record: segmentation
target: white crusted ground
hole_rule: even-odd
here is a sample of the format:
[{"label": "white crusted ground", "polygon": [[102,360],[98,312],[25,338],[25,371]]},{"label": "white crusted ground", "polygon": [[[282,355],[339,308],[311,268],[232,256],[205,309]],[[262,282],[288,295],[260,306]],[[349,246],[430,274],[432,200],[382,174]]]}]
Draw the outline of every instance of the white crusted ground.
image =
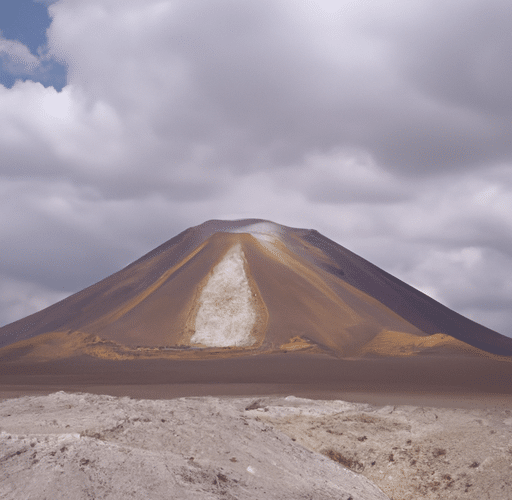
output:
[{"label": "white crusted ground", "polygon": [[337,401],[316,401],[294,397],[234,398],[186,398],[157,401],[60,392],[45,396],[0,400],[0,496],[2,500],[71,499],[141,499],[316,500],[419,500],[512,500],[512,410],[435,408],[404,406],[381,407]]},{"label": "white crusted ground", "polygon": [[186,398],[175,400],[138,400],[86,394],[68,394],[60,392],[48,396],[13,399],[0,402],[0,499],[5,500],[116,499],[246,500],[386,500],[386,496],[368,480],[317,453],[309,451],[257,419],[260,411],[251,409],[252,399]]},{"label": "white crusted ground", "polygon": [[346,403],[342,411],[335,411],[340,401],[310,403],[301,407],[266,405],[263,399],[259,405],[268,409],[259,416],[261,420],[284,432],[310,450],[325,453],[376,483],[393,500],[451,500],[512,499],[512,410],[440,408],[400,406],[373,407]]},{"label": "white crusted ground", "polygon": [[195,332],[191,339],[191,344],[201,344],[210,347],[250,346],[257,342],[251,333],[257,319],[257,313],[252,297],[252,293],[244,267],[244,255],[240,244],[236,244],[228,251],[224,257],[214,268],[211,276],[201,292],[199,299],[200,305],[195,320]]}]

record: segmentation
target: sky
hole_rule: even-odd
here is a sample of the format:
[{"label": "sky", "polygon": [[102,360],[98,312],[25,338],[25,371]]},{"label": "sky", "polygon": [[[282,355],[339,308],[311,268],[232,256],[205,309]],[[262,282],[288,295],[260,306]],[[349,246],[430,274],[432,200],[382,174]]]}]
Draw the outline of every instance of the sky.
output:
[{"label": "sky", "polygon": [[6,0],[0,3],[0,326],[41,309],[106,277],[185,229],[211,219],[263,218],[292,227],[312,228],[474,321],[512,337],[512,26],[511,0],[315,0]]}]

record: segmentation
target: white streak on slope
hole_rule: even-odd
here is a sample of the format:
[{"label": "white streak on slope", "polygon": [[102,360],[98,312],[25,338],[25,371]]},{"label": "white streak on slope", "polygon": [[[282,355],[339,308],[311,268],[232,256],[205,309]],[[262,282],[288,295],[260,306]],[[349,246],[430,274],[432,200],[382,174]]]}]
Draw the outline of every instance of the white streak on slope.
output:
[{"label": "white streak on slope", "polygon": [[250,335],[257,318],[257,313],[252,301],[252,294],[247,276],[244,269],[244,255],[240,244],[236,244],[229,250],[221,261],[215,267],[211,276],[202,291],[199,298],[200,306],[195,319],[195,332],[191,338],[191,344],[201,344],[211,347],[247,346],[254,344],[256,340]]}]

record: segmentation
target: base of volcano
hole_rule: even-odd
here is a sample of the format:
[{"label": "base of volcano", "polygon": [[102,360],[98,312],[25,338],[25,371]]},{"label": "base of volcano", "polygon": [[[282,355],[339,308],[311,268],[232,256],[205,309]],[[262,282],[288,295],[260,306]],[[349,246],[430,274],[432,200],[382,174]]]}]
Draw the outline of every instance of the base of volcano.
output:
[{"label": "base of volcano", "polygon": [[85,356],[40,363],[0,363],[0,391],[14,391],[19,394],[35,393],[48,393],[59,390],[154,398],[211,395],[294,394],[309,397],[346,399],[348,393],[382,397],[394,394],[401,397],[432,398],[454,395],[482,398],[500,395],[512,399],[512,363],[482,358],[439,356],[420,356],[412,358],[338,359],[326,355],[304,354],[297,351],[277,354],[198,360],[147,359],[116,361]]}]

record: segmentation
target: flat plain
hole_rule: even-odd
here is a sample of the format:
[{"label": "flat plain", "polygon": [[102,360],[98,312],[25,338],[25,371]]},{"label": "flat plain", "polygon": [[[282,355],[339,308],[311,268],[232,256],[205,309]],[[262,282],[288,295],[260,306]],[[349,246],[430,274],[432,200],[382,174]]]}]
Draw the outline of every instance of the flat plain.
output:
[{"label": "flat plain", "polygon": [[512,498],[512,363],[468,356],[344,359],[290,352],[279,354],[204,360],[147,360],[113,361],[84,356],[36,364],[2,363],[0,372],[0,438],[2,445],[1,498],[65,498],[71,490],[75,498],[170,498],[227,498],[390,499],[394,500]]}]

